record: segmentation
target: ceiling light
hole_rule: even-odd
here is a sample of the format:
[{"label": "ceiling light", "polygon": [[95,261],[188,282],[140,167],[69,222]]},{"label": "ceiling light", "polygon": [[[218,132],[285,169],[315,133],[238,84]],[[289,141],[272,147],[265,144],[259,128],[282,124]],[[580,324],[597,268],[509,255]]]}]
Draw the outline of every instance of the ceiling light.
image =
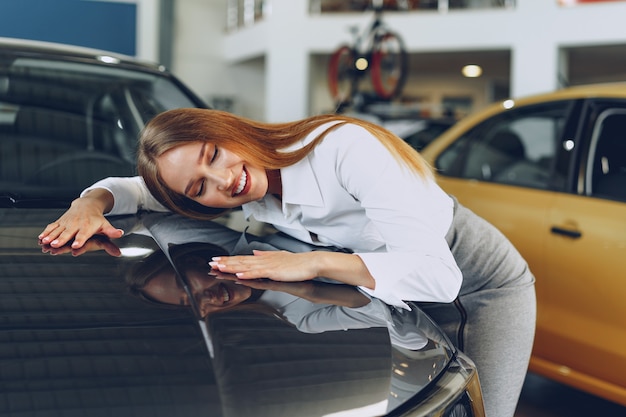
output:
[{"label": "ceiling light", "polygon": [[476,78],[474,77],[479,77],[482,73],[482,69],[480,66],[476,65],[467,65],[462,68],[462,73],[465,77]]}]

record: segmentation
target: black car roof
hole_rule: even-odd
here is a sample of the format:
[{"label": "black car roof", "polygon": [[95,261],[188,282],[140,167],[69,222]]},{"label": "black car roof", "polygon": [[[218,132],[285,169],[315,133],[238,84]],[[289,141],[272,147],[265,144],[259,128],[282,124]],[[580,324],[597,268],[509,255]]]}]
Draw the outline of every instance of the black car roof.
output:
[{"label": "black car roof", "polygon": [[49,57],[53,56],[62,60],[87,61],[96,64],[106,65],[106,61],[103,57],[113,58],[118,66],[126,66],[153,72],[166,72],[165,67],[156,63],[126,55],[104,50],[50,42],[23,39],[0,37],[0,55],[5,54],[28,56],[32,57],[43,56]]}]

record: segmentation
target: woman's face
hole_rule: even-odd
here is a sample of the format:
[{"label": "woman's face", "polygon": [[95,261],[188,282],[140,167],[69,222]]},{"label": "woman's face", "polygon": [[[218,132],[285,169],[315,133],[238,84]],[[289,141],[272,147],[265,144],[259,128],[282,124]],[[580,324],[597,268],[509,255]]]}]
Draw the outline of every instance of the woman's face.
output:
[{"label": "woman's face", "polygon": [[187,144],[181,145],[167,151],[157,158],[157,167],[167,187],[205,206],[216,208],[233,208],[252,201],[258,200],[264,197],[268,189],[268,179],[266,170],[261,167],[248,163],[232,152],[222,147],[218,147],[209,142],[192,142]]},{"label": "woman's face", "polygon": [[[190,291],[199,307],[201,316],[205,317],[210,313],[238,305],[252,296],[252,289],[244,285],[236,284],[234,282],[223,279],[217,279],[208,273],[211,269],[205,264],[190,265],[185,271],[185,275]],[[190,302],[188,294],[182,287],[178,279],[176,279],[173,270],[166,268],[147,283],[142,290],[147,296],[161,303],[168,304],[189,306]]]}]

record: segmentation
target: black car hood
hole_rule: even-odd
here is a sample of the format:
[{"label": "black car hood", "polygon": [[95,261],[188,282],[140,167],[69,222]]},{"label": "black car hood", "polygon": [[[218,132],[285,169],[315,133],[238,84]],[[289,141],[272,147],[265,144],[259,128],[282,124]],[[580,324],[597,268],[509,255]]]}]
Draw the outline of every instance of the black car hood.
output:
[{"label": "black car hood", "polygon": [[413,399],[444,371],[456,353],[442,333],[414,304],[411,311],[393,308],[374,298],[357,307],[315,303],[281,291],[266,291],[253,303],[198,319],[188,307],[158,305],[132,293],[126,284],[128,276],[151,254],[163,253],[181,274],[182,267],[174,249],[190,243],[218,247],[229,253],[270,245],[278,249],[301,250],[299,243],[278,235],[262,242],[212,223],[192,221],[170,214],[150,214],[113,218],[113,224],[127,231],[124,237],[114,242],[123,256],[110,256],[105,249],[111,241],[95,238],[91,251],[81,255],[43,253],[36,237],[47,223],[61,215],[59,210],[0,208],[0,414],[15,416],[57,415],[174,416],[369,416],[400,413],[406,400]]}]

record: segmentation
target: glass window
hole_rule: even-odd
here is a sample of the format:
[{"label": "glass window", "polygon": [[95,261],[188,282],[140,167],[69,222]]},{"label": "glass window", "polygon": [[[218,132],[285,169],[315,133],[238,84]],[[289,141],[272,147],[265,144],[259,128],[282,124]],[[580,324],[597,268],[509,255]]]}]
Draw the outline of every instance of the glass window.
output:
[{"label": "glass window", "polygon": [[587,165],[589,168],[586,176],[587,194],[599,197],[626,201],[626,109],[611,109],[605,111],[598,117],[591,140],[590,149]]},{"label": "glass window", "polygon": [[441,155],[437,162],[437,168],[443,175],[544,189],[561,186],[565,179],[556,177],[554,165],[570,105],[570,102],[556,102],[513,110],[491,118],[466,133]]}]

